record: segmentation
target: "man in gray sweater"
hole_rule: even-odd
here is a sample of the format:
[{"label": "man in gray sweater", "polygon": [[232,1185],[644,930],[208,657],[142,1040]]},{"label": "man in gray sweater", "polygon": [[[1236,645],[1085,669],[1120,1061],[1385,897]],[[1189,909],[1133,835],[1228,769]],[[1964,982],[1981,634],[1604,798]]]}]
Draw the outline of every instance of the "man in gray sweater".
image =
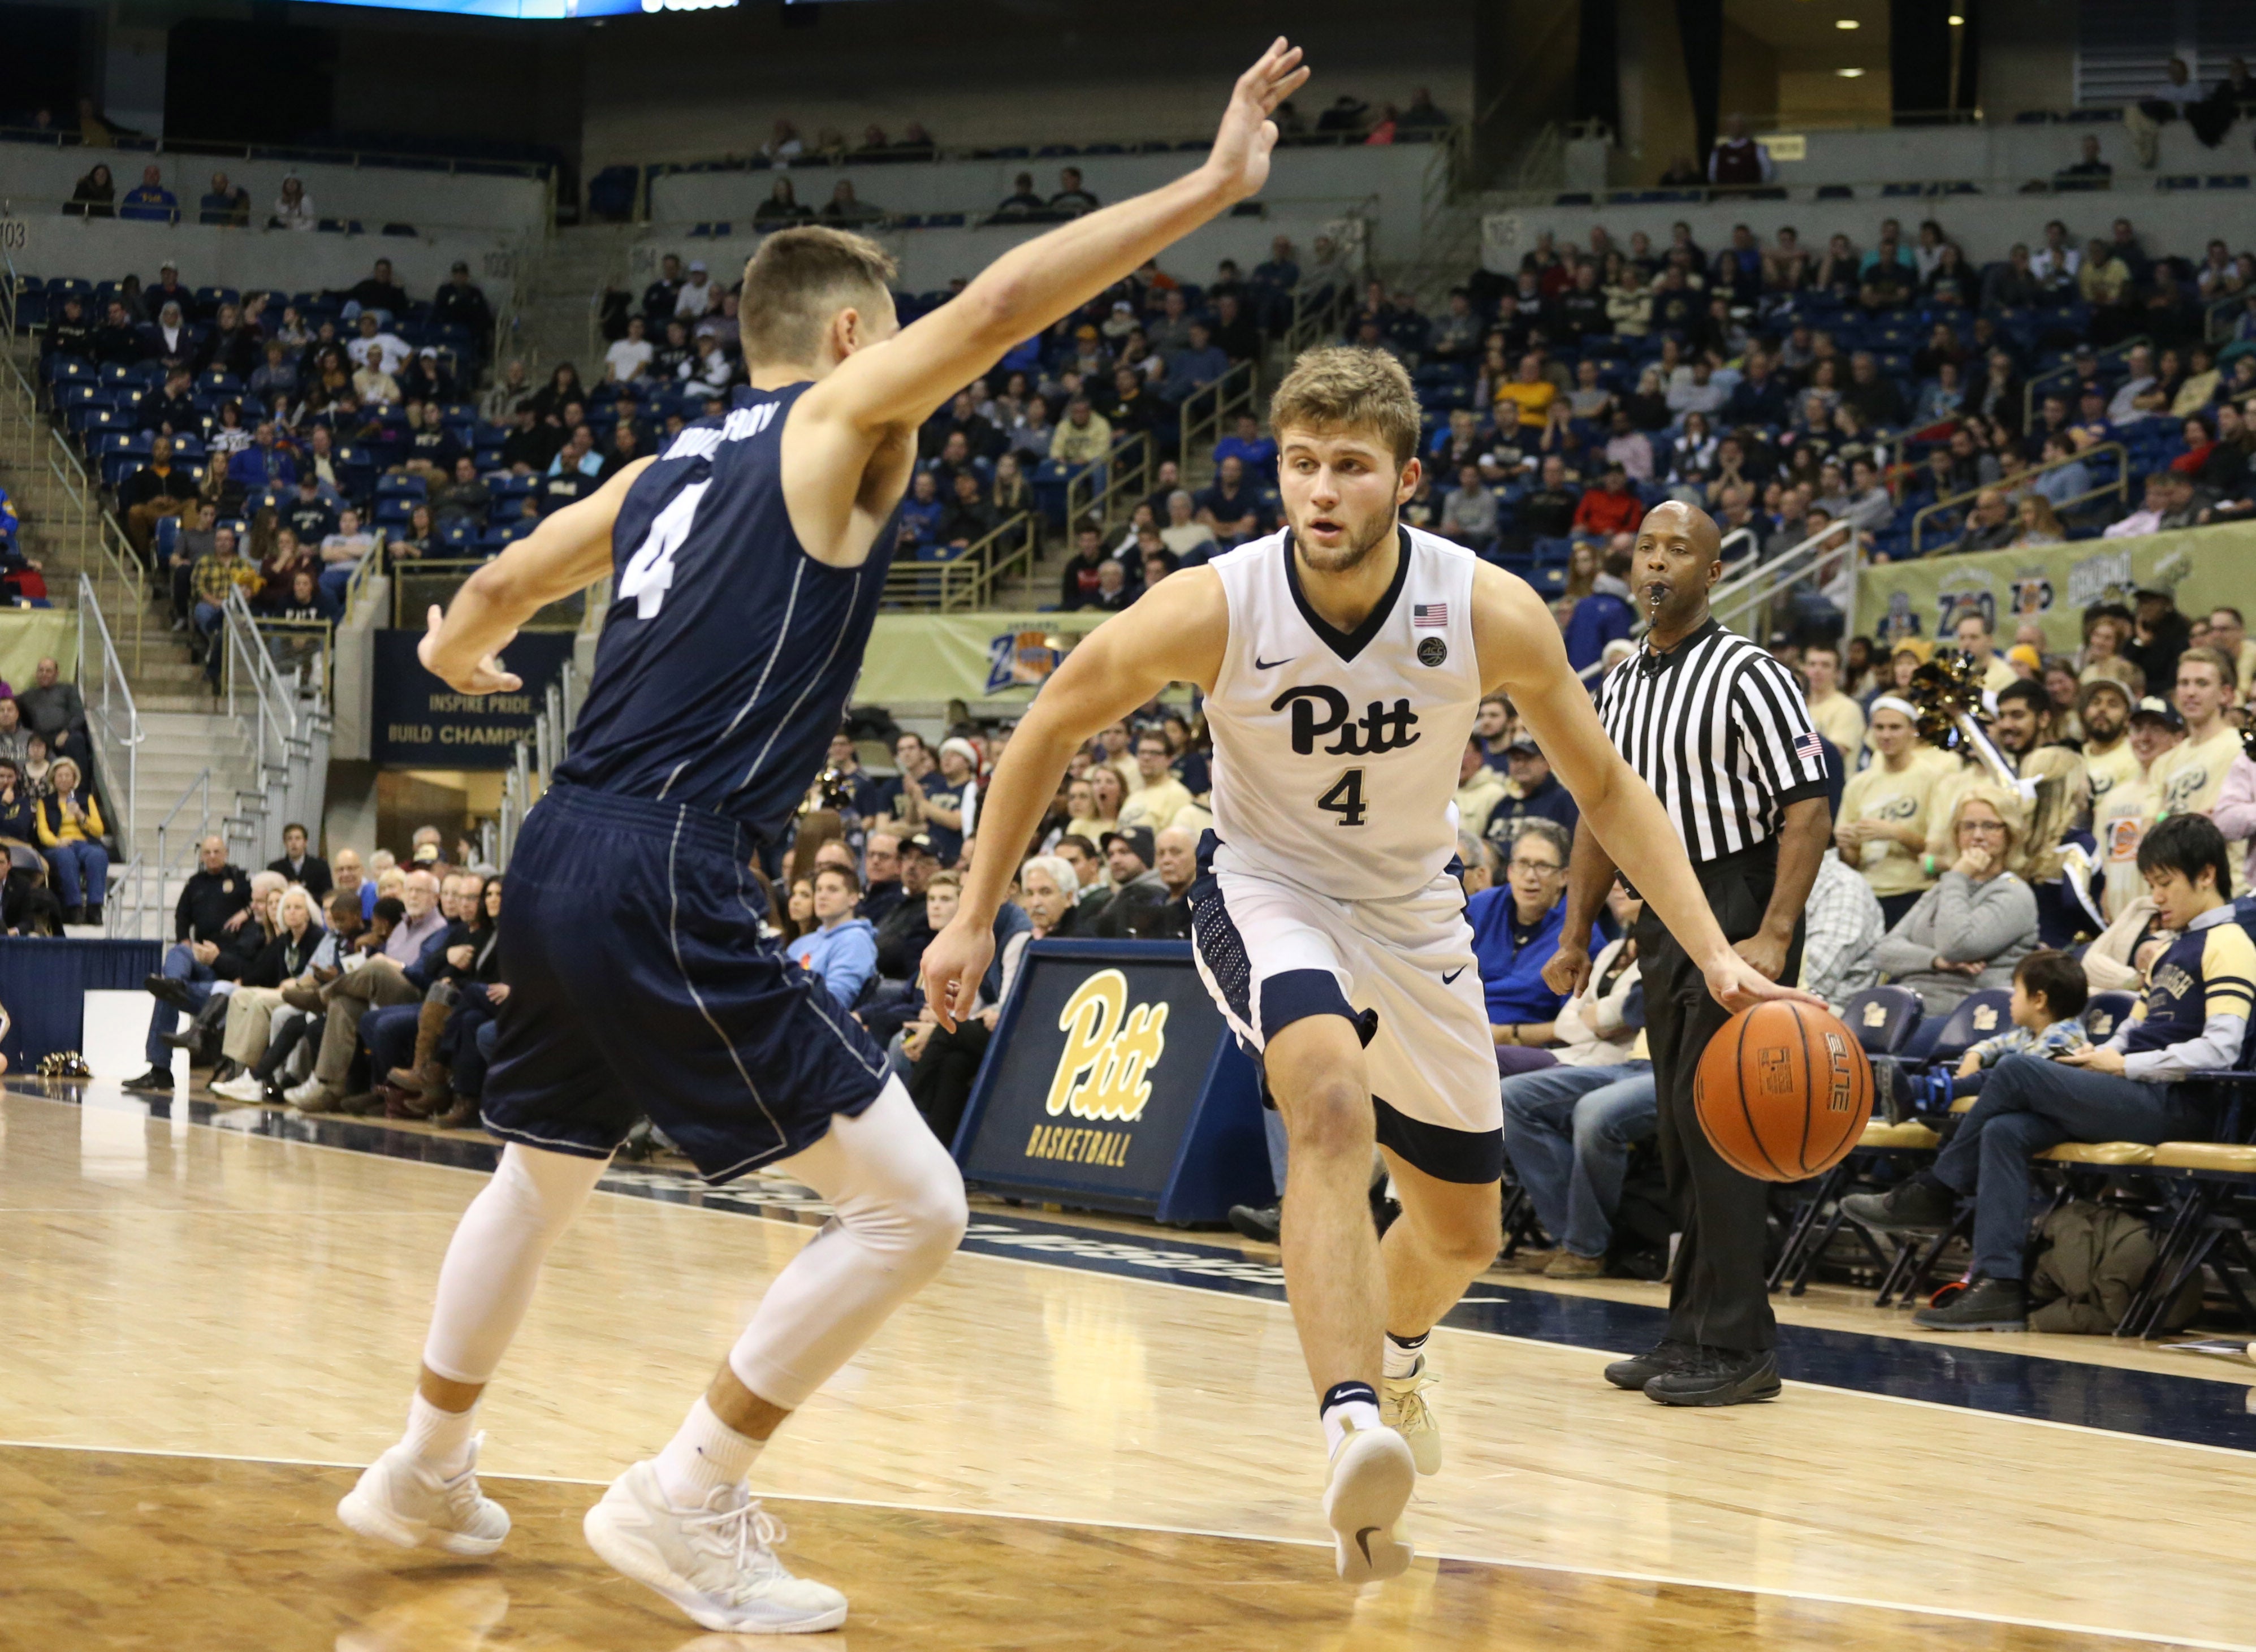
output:
[{"label": "man in gray sweater", "polygon": [[50,656],[36,662],[35,686],[19,692],[17,700],[25,722],[46,740],[52,758],[70,756],[84,766],[88,757],[87,717],[82,697],[77,685],[60,680],[58,661]]},{"label": "man in gray sweater", "polygon": [[1975,990],[2010,990],[2015,967],[2038,940],[2036,895],[2025,880],[2005,868],[2020,832],[2019,810],[2006,793],[1985,786],[1970,789],[1953,813],[1958,858],[1879,942],[1872,960],[1894,983],[1917,992],[1929,1018],[1943,1018]]}]

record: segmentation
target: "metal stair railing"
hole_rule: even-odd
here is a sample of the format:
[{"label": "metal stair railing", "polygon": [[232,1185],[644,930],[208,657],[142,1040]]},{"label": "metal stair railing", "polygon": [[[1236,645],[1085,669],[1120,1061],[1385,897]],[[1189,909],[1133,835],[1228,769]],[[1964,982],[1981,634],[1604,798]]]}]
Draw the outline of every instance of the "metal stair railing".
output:
[{"label": "metal stair railing", "polygon": [[[1117,440],[1103,461],[1079,468],[1067,482],[1065,519],[1070,528],[1093,514],[1108,526],[1120,517],[1132,512],[1133,506],[1151,492],[1157,458],[1156,447],[1149,432],[1131,432]],[[1122,500],[1132,501],[1125,512],[1119,508]]]},{"label": "metal stair railing", "polygon": [[[2071,361],[2030,378],[2025,385],[2022,429],[2036,429],[2038,419],[2037,410],[2043,393],[2041,387],[2074,378],[2076,372],[2075,364]],[[2122,341],[2098,353],[2097,360],[2103,364],[2111,361],[2127,361],[2128,353],[2134,348],[2153,348],[2153,340],[2143,333]]]},{"label": "metal stair railing", "polygon": [[1010,576],[1030,580],[1038,542],[1035,515],[1028,511],[1013,514],[987,535],[947,559],[932,561],[895,561],[886,572],[884,601],[889,608],[931,611],[973,611],[991,604],[995,594]]},{"label": "metal stair railing", "polygon": [[231,844],[239,839],[257,865],[279,855],[284,828],[293,822],[311,825],[318,820],[325,793],[330,728],[327,702],[318,684],[309,685],[299,668],[285,675],[238,587],[230,591],[223,609],[222,632],[226,652],[223,688],[227,716],[240,720],[251,734],[256,790],[237,793],[228,823]]},{"label": "metal stair railing", "polygon": [[500,814],[490,827],[481,824],[481,852],[504,872],[525,815],[546,789],[552,773],[567,753],[568,736],[587,691],[573,662],[567,660],[555,682],[546,691],[530,738],[514,745],[511,766],[504,771]]},{"label": "metal stair railing", "polygon": [[77,604],[79,613],[74,677],[86,709],[96,771],[92,776],[109,804],[112,824],[122,835],[119,841],[129,848],[135,844],[138,822],[137,753],[145,736],[127,674],[114,644],[92,581],[82,571],[78,579]]},{"label": "metal stair railing", "polygon": [[[1857,575],[1862,566],[1861,543],[1853,521],[1844,516],[1768,561],[1759,561],[1718,583],[1710,595],[1710,613],[1720,624],[1760,643],[1767,639],[1779,602],[1798,587],[1809,586],[1821,589],[1836,585],[1846,574],[1846,597],[1840,604],[1847,634],[1854,632]],[[1756,537],[1743,527],[1726,538],[1725,546],[1742,538],[1752,546]]]},{"label": "metal stair railing", "polygon": [[[169,940],[164,921],[167,907],[166,886],[173,874],[185,878],[194,871],[194,849],[212,832],[211,771],[208,766],[190,780],[156,827],[157,849],[152,858],[137,852],[113,886],[113,900],[107,912],[106,933],[114,938]],[[195,806],[187,823],[194,826],[189,851],[176,867],[173,840],[180,815],[193,802]],[[150,920],[156,919],[156,934],[150,934]]]},{"label": "metal stair railing", "polygon": [[1957,511],[1985,491],[1999,491],[2010,496],[2023,491],[2033,477],[2098,456],[2114,455],[2118,470],[2115,480],[2090,488],[2055,505],[2055,510],[2063,512],[2089,501],[2113,493],[2127,507],[2130,479],[2129,457],[2126,446],[2119,442],[2104,442],[2063,460],[2032,466],[2008,477],[1939,499],[1914,513],[1909,548],[1914,558],[1928,554],[1924,533],[1929,522],[1945,512]]},{"label": "metal stair railing", "polygon": [[1229,421],[1241,410],[1253,411],[1258,380],[1253,361],[1237,362],[1215,380],[1202,385],[1185,397],[1179,408],[1180,433],[1179,465],[1185,477],[1190,473],[1190,455],[1201,443],[1209,448],[1226,433]]},{"label": "metal stair railing", "polygon": [[[114,882],[119,885],[136,878],[138,863],[138,752],[146,737],[124,667],[116,652],[92,582],[82,571],[78,579],[74,678],[85,708],[93,760],[91,780],[107,804],[113,837],[127,862]],[[116,903],[104,894],[105,924],[111,922]]]},{"label": "metal stair railing", "polygon": [[11,262],[0,260],[0,429],[11,445],[19,445],[25,465],[35,471],[43,462],[60,498],[43,525],[58,543],[70,543],[81,575],[92,574],[95,590],[107,596],[116,622],[110,633],[122,642],[136,672],[141,668],[147,595],[145,575],[120,526],[102,504],[99,488],[61,431],[42,415],[37,390],[15,359],[18,327],[18,277]]}]

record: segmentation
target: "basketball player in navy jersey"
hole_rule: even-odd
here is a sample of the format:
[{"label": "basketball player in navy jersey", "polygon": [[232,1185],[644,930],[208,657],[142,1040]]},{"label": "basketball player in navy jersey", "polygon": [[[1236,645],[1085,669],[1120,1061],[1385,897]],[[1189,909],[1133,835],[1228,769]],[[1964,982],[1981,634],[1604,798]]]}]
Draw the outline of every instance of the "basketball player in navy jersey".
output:
[{"label": "basketball player in navy jersey", "polygon": [[1010,251],[942,309],[897,331],[888,256],[864,237],[815,227],[772,236],[745,268],[740,321],[750,385],[725,416],[700,421],[476,572],[421,643],[423,664],[461,692],[483,695],[520,687],[499,657],[520,625],[544,605],[617,574],[589,694],[552,789],[530,814],[510,867],[504,973],[511,990],[483,1100],[485,1126],[509,1145],[449,1244],[406,1436],[365,1472],[338,1513],[357,1533],[476,1556],[498,1548],[510,1522],[476,1485],[476,1407],[528,1307],[546,1251],[581,1209],[632,1122],[645,1112],[713,1182],[778,1164],[829,1201],[835,1216],[779,1274],[671,1444],[617,1480],[584,1523],[597,1554],[712,1630],[783,1633],[835,1627],[848,1611],[840,1592],[789,1573],[772,1551],[779,1528],[747,1495],[745,1479],[764,1443],[952,1253],[967,1218],[959,1173],[861,1027],[760,933],[764,906],[747,865],[780,838],[823,759],[863,659],[922,422],[994,362],[1263,185],[1277,132],[1267,116],[1307,80],[1299,51],[1280,39],[1239,81],[1206,164],[1163,188],[1089,215]]},{"label": "basketball player in navy jersey", "polygon": [[[1509,695],[1609,851],[1702,966],[1710,992],[1733,1010],[1773,996],[1818,1001],[1764,980],[1727,942],[1660,804],[1607,739],[1545,601],[1524,582],[1397,518],[1419,483],[1420,408],[1406,372],[1379,350],[1328,347],[1303,356],[1272,400],[1286,529],[1162,582],[1075,646],[1019,724],[982,807],[978,849],[955,918],[923,956],[927,999],[944,1026],[972,999],[993,951],[990,929],[1011,872],[1078,745],[1177,681],[1200,685],[1214,742],[1212,814],[1190,895],[1197,965],[1226,1021],[1258,1058],[1289,1136],[1281,1239],[1287,1292],[1328,1439],[1327,1513],[1341,1578],[1357,1583],[1399,1575],[1413,1556],[1396,1528],[1417,1475],[1441,1467],[1427,1338],[1498,1251],[1503,1120],[1493,1044],[1455,864],[1458,766],[1484,695]],[[1385,1154],[1403,1211],[1380,1242],[1365,1196],[1373,1141]]]}]

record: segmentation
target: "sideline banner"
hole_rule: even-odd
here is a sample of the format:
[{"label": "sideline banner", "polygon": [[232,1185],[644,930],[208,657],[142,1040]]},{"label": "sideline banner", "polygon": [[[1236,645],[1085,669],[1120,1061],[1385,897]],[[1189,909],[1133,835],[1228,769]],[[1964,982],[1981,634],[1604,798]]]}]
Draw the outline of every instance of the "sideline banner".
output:
[{"label": "sideline banner", "polygon": [[852,696],[855,704],[1028,697],[1076,642],[1110,616],[1102,611],[1083,612],[928,614],[881,612],[877,616],[864,664]]},{"label": "sideline banner", "polygon": [[401,628],[375,631],[370,757],[379,764],[456,769],[500,769],[508,766],[515,742],[530,737],[547,688],[571,654],[574,637],[570,632],[521,632],[504,652],[504,663],[524,681],[516,693],[482,696],[462,695],[425,669],[415,653],[423,632]]},{"label": "sideline banner", "polygon": [[1273,1197],[1255,1065],[1239,1048],[1196,974],[1188,942],[1061,941],[1030,943],[976,1079],[953,1147],[968,1181],[983,1188],[1096,1209],[1138,1212],[1170,1223],[1220,1222],[1234,1203],[1266,1204]]},{"label": "sideline banner", "polygon": [[53,608],[40,609],[0,609],[0,680],[18,692],[34,685],[37,663],[42,658],[56,659],[62,681],[74,681],[76,673],[77,617],[74,611]]},{"label": "sideline banner", "polygon": [[1860,574],[1857,609],[1858,629],[1869,634],[1933,639],[1946,632],[1950,614],[1970,604],[1991,618],[2001,649],[2008,646],[2020,622],[2034,619],[2043,628],[2047,653],[2072,653],[2082,646],[2082,611],[2094,602],[2131,601],[2131,593],[2140,587],[2171,590],[2182,611],[2198,614],[2218,604],[2245,607],[2256,588],[2256,523],[2243,523],[2117,540],[2083,540],[2041,548],[1942,556],[1867,567]]}]

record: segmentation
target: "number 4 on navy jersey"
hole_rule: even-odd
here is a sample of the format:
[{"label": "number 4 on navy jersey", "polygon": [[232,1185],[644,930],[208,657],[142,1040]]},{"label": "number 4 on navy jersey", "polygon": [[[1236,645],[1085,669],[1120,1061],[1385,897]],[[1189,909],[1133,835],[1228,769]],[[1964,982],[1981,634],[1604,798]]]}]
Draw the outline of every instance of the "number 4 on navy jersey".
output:
[{"label": "number 4 on navy jersey", "polygon": [[646,620],[654,618],[659,611],[665,596],[673,581],[673,560],[689,533],[699,504],[711,484],[709,478],[689,484],[654,518],[645,539],[624,569],[617,589],[617,597],[637,599],[637,618]]}]

